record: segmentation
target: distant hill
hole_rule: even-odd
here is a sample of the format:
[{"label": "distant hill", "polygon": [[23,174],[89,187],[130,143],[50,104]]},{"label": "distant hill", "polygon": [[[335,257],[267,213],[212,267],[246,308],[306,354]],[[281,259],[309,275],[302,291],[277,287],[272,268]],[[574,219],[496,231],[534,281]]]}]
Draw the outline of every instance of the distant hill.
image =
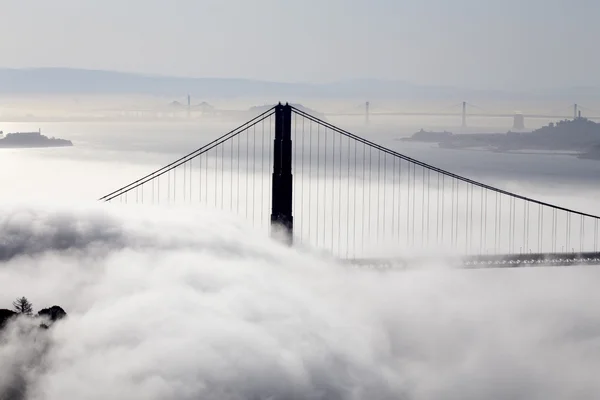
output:
[{"label": "distant hill", "polygon": [[427,132],[422,130],[416,133],[410,138],[403,138],[402,141],[413,141],[433,143],[438,143],[440,148],[459,149],[476,148],[502,152],[532,150],[536,151],[557,152],[565,151],[582,153],[581,158],[599,158],[600,132],[600,124],[596,123],[585,118],[581,117],[571,120],[564,120],[542,127],[531,132],[483,133],[459,134],[455,135],[449,132]]},{"label": "distant hill", "polygon": [[239,79],[201,78],[191,78],[156,76],[107,71],[53,68],[43,68],[41,69],[0,69],[0,93],[9,94],[36,94],[40,93],[59,94],[81,93],[104,94],[137,94],[160,95],[180,95],[184,93],[189,93],[204,97],[231,97],[254,94],[278,94],[278,92],[295,91],[294,84],[267,82]]},{"label": "distant hill", "polygon": [[324,84],[296,83],[287,83],[242,79],[224,78],[193,78],[146,75],[108,71],[59,68],[41,68],[37,69],[0,69],[0,94],[127,94],[137,94],[179,96],[183,93],[190,93],[193,97],[210,98],[224,98],[262,96],[272,96],[289,99],[307,97],[342,98],[451,98],[461,97],[465,91],[454,88],[421,86],[399,81],[373,80],[367,79],[342,81]]},{"label": "distant hill", "polygon": [[222,78],[192,78],[148,75],[108,71],[58,68],[16,69],[0,69],[0,94],[137,94],[178,96],[189,92],[193,97],[210,98],[225,98],[263,96],[270,96],[286,99],[313,97],[328,98],[348,98],[367,99],[384,98],[437,100],[479,98],[512,99],[538,98],[543,99],[553,98],[570,100],[600,99],[600,88],[592,87],[583,87],[541,91],[537,93],[518,93],[484,90],[474,90],[445,86],[434,86],[420,85],[399,81],[368,79],[348,80],[324,84],[296,83],[286,83],[244,79]]}]

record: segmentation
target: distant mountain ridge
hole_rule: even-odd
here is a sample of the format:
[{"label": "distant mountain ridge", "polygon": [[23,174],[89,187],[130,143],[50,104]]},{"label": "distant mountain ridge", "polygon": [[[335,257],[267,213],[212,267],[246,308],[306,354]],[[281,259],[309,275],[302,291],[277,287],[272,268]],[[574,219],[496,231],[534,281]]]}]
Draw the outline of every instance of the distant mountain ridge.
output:
[{"label": "distant mountain ridge", "polygon": [[189,93],[196,97],[211,98],[225,98],[259,96],[277,96],[291,99],[305,97],[375,99],[373,98],[422,99],[490,98],[547,98],[551,96],[558,99],[600,99],[600,87],[581,87],[551,90],[542,90],[536,93],[519,93],[488,90],[476,90],[445,86],[427,86],[398,81],[371,79],[354,79],[322,84],[277,82],[234,78],[193,78],[150,75],[123,72],[62,68],[47,68],[13,69],[0,68],[0,94],[112,94],[179,95]]},{"label": "distant mountain ridge", "polygon": [[122,72],[59,68],[41,68],[37,69],[0,69],[0,93],[30,94],[45,93],[55,94],[80,93],[109,94],[145,94],[168,95],[187,93],[195,93],[220,94],[225,97],[260,91],[270,92],[276,89],[287,88],[291,84],[255,81],[243,79],[215,78],[190,78],[146,75]]}]

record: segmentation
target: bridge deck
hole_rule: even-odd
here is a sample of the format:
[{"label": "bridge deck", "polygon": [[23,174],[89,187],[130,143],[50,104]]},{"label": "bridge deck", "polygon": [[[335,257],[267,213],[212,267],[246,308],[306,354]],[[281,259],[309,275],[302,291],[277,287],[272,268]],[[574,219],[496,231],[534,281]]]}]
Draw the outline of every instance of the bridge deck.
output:
[{"label": "bridge deck", "polygon": [[522,254],[488,255],[479,255],[459,257],[455,256],[447,257],[425,257],[391,258],[389,259],[379,258],[352,259],[343,261],[357,267],[379,269],[408,269],[417,268],[420,266],[442,263],[448,265],[470,269],[487,268],[507,268],[553,266],[592,265],[600,265],[600,252],[587,252],[585,253],[554,253]]}]

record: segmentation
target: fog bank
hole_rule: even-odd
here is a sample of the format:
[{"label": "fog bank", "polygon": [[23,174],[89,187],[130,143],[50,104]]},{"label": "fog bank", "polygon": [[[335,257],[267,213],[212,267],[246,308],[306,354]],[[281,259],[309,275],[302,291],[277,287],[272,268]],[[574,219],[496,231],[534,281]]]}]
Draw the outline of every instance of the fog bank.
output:
[{"label": "fog bank", "polygon": [[[61,305],[70,316],[54,326],[45,337],[49,348],[25,347],[32,339],[8,329],[0,341],[0,377],[15,376],[26,384],[26,399],[258,399],[593,399],[600,391],[595,372],[600,368],[600,309],[600,269],[584,268],[461,271],[444,268],[422,271],[384,273],[350,270],[317,256],[280,246],[234,219],[196,209],[171,209],[156,213],[149,208],[20,206],[4,206],[0,212],[0,283],[0,307],[8,307],[17,296],[26,296],[37,306]],[[15,385],[4,379],[0,381],[0,399]]]}]

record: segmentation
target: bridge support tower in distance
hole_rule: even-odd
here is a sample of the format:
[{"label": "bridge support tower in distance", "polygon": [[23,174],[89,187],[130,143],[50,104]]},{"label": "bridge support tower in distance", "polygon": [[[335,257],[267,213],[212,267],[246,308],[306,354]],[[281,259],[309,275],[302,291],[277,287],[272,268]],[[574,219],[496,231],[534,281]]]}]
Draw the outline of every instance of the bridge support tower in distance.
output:
[{"label": "bridge support tower in distance", "polygon": [[187,96],[187,118],[189,119],[191,116],[191,97],[189,93]]},{"label": "bridge support tower in distance", "polygon": [[463,100],[462,107],[462,127],[465,128],[467,127],[466,115],[466,111],[467,103],[464,101]]},{"label": "bridge support tower in distance", "polygon": [[278,236],[283,231],[286,243],[290,245],[293,243],[293,218],[292,214],[293,188],[292,165],[292,142],[291,138],[292,112],[292,107],[288,104],[282,106],[280,102],[275,108],[275,120],[274,157],[272,187],[272,211],[271,218],[272,234]]}]

